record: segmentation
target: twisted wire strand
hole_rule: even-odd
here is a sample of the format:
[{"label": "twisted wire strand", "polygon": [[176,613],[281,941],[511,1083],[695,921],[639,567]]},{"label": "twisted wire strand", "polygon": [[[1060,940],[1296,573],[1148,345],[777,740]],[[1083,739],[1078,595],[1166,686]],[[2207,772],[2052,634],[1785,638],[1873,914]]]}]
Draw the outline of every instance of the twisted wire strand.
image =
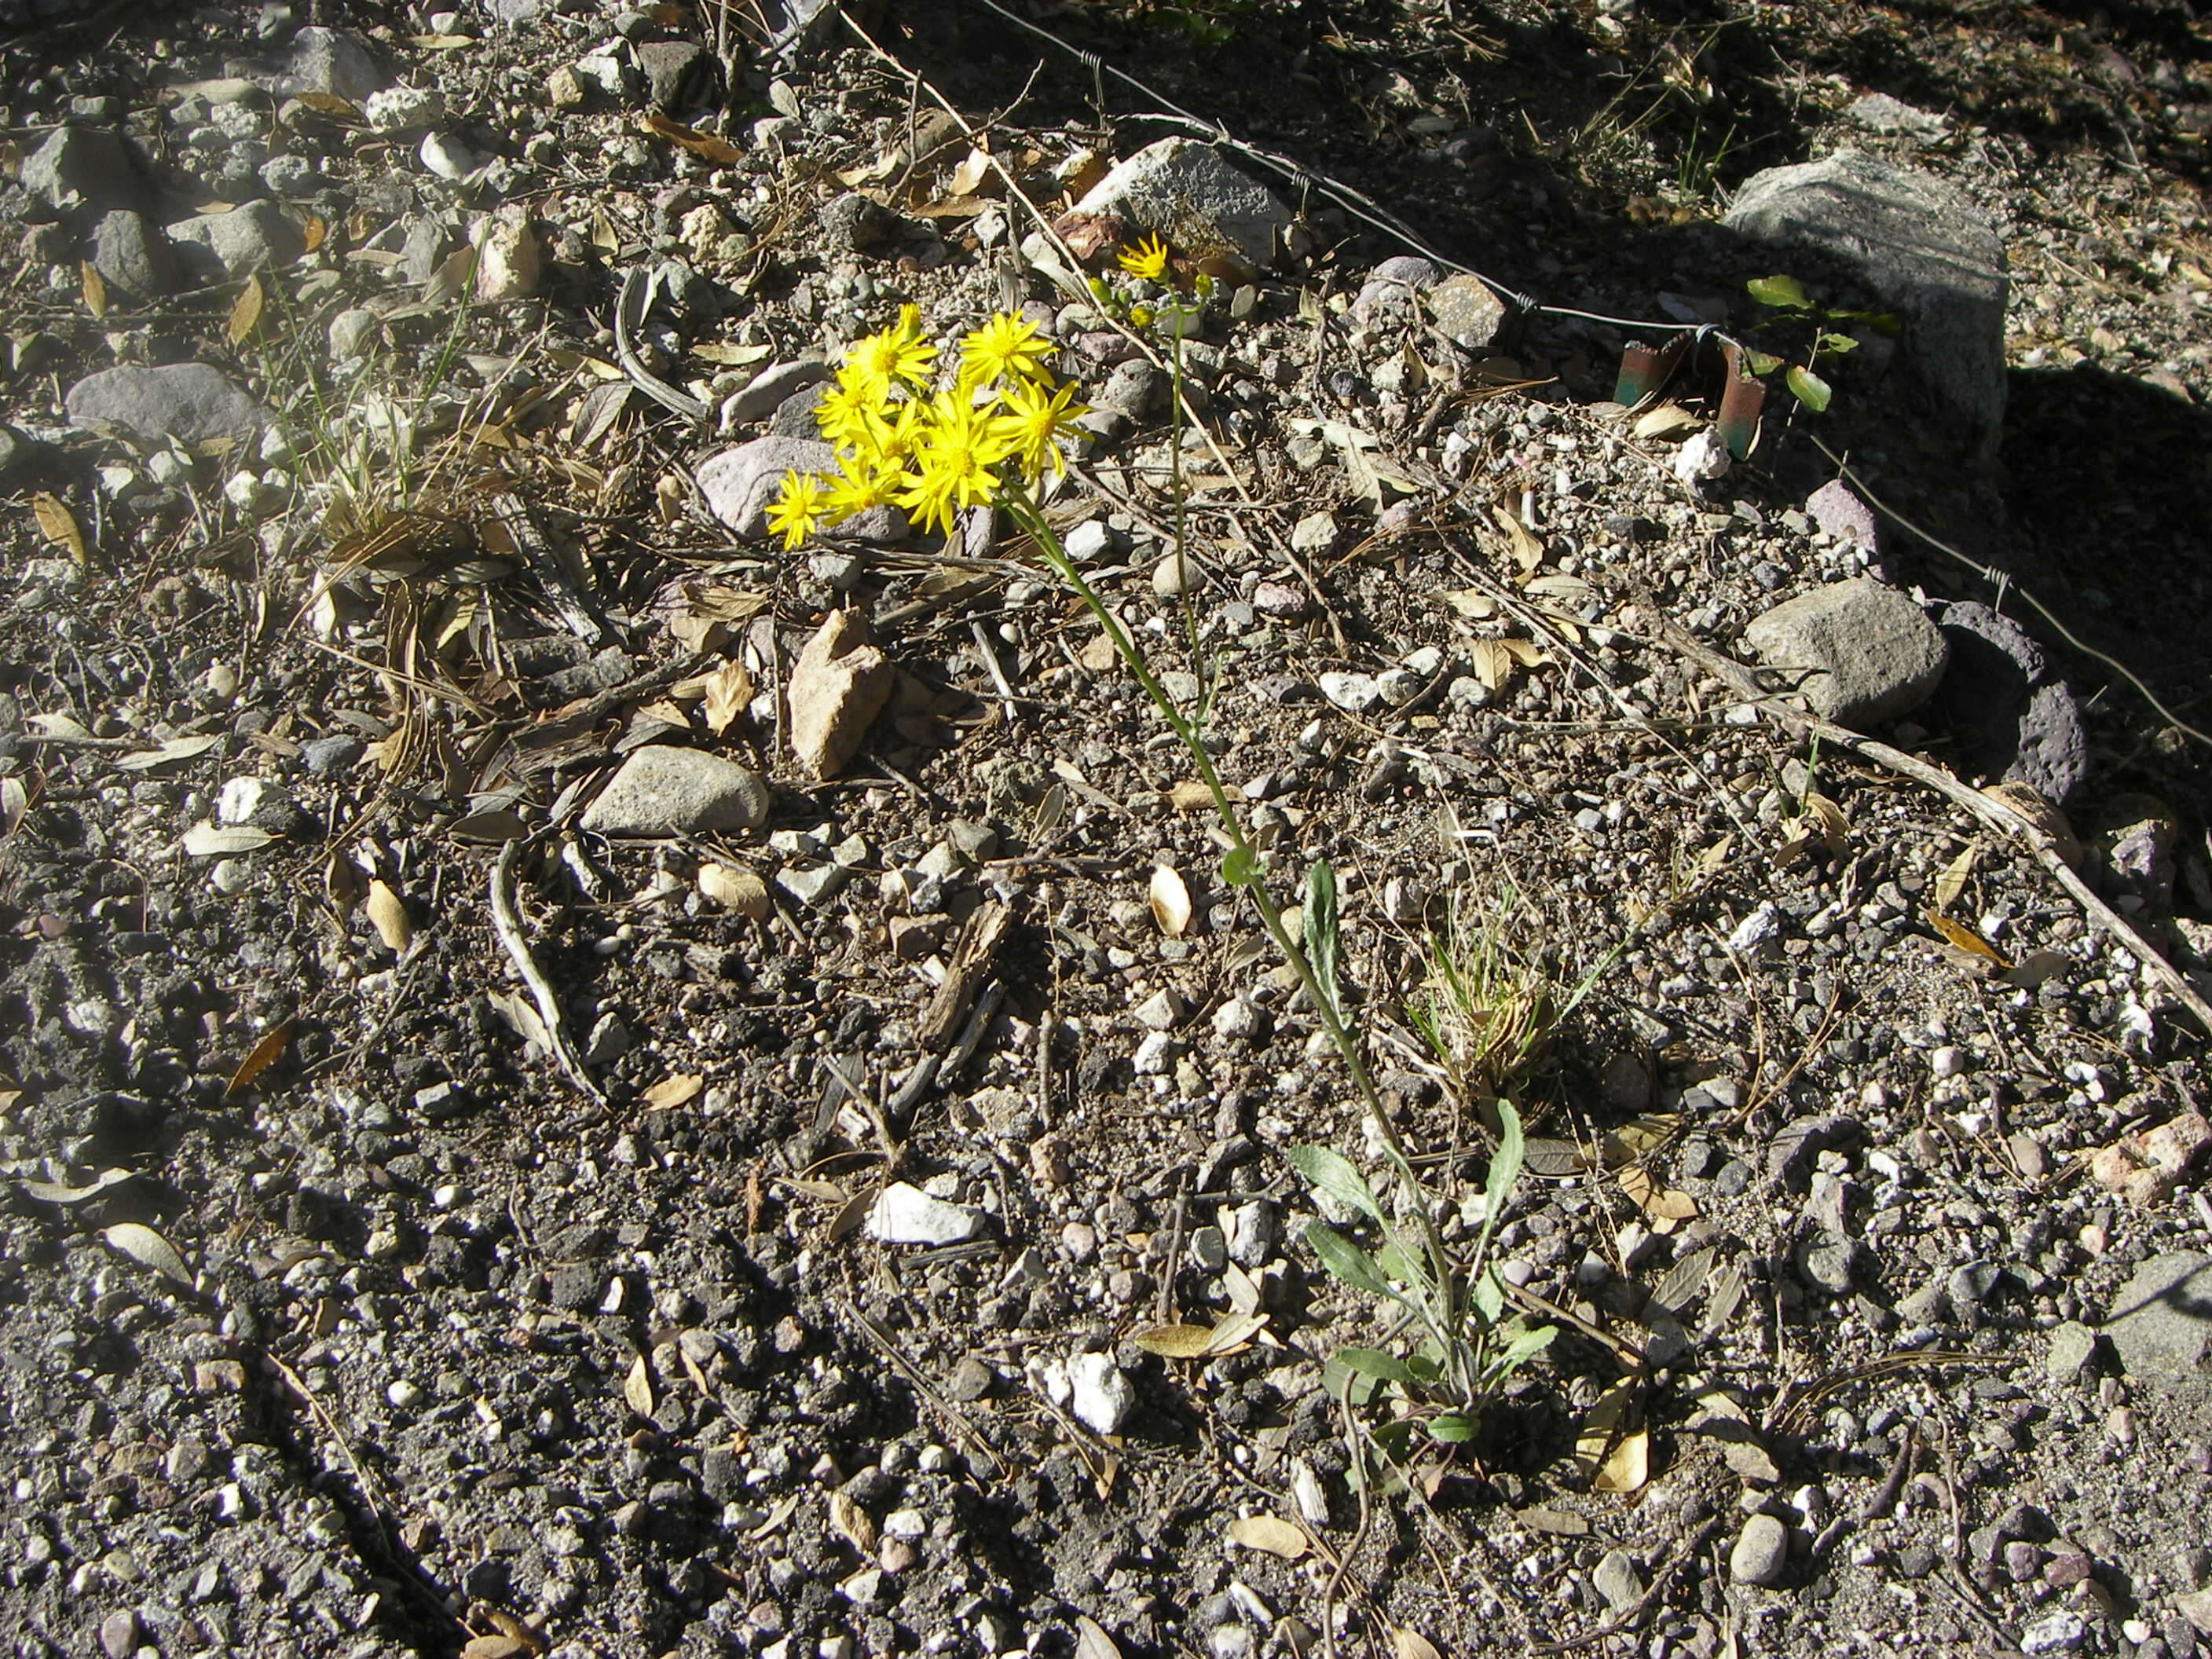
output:
[{"label": "twisted wire strand", "polygon": [[1625,318],[1572,307],[1544,304],[1489,274],[1438,252],[1406,223],[1357,188],[1310,168],[1294,158],[1237,137],[1221,120],[1206,118],[1181,106],[1144,82],[1105,59],[1101,53],[1076,46],[1044,27],[1012,12],[995,0],[976,2],[1025,32],[1073,56],[1097,76],[1101,71],[1133,89],[1156,106],[1153,112],[1136,112],[1123,118],[1182,125],[1268,169],[1303,191],[1315,191],[1370,228],[1387,234],[1441,267],[1477,278],[1518,314],[1540,313],[1629,330],[1672,334],[1695,331],[1702,325],[1662,319]]},{"label": "twisted wire strand", "polygon": [[[1019,28],[1075,57],[1097,76],[1109,74],[1158,106],[1156,112],[1136,112],[1124,118],[1184,125],[1273,172],[1302,191],[1316,191],[1372,229],[1385,232],[1441,267],[1476,277],[1519,314],[1537,313],[1632,331],[1693,335],[1692,347],[1721,332],[1711,324],[1620,317],[1570,307],[1544,304],[1482,271],[1437,252],[1404,222],[1356,188],[1309,168],[1295,159],[1239,139],[1222,123],[1188,112],[1092,50],[1078,47],[1044,27],[1007,9],[997,0],[976,1]],[[1807,434],[1869,504],[1917,538],[1966,566],[1995,587],[1998,605],[2014,592],[2072,647],[2117,672],[2178,733],[2212,747],[2212,736],[2182,719],[2124,664],[2081,641],[2055,613],[2007,573],[1985,565],[1931,534],[1881,499],[1861,475],[1815,435]]]}]

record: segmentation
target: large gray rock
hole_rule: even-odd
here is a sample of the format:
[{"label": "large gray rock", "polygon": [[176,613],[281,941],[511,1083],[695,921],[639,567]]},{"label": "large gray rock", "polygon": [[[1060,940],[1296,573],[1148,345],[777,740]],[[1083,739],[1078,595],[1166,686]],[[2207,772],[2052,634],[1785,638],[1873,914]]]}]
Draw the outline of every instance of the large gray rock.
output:
[{"label": "large gray rock", "polygon": [[834,447],[822,440],[770,434],[714,454],[699,464],[695,475],[702,495],[714,516],[741,536],[758,536],[767,532],[766,512],[780,494],[787,472],[831,474],[836,467]]},{"label": "large gray rock", "polygon": [[831,377],[830,365],[819,359],[805,358],[777,363],[760,372],[722,404],[721,419],[726,428],[761,421],[773,415],[786,399],[812,390]]},{"label": "large gray rock", "polygon": [[1910,598],[1869,578],[1837,582],[1778,605],[1753,619],[1742,637],[1769,666],[1784,672],[1815,714],[1863,732],[1910,711],[1929,698],[1942,676],[1948,652],[1941,631]]},{"label": "large gray rock", "polygon": [[86,258],[111,288],[143,298],[157,297],[169,289],[172,260],[167,244],[143,213],[130,208],[117,208],[103,215],[87,238]]},{"label": "large gray rock", "polygon": [[297,31],[286,76],[278,82],[278,89],[289,93],[308,91],[335,94],[359,104],[392,83],[392,77],[384,62],[363,38],[349,31],[313,26]]},{"label": "large gray rock", "polygon": [[47,447],[13,428],[0,423],[0,488],[14,489],[34,476],[50,459]]},{"label": "large gray rock", "polygon": [[21,165],[20,181],[28,193],[60,214],[89,219],[113,209],[143,205],[144,183],[125,142],[114,132],[103,129],[70,125],[56,129]]},{"label": "large gray rock", "polygon": [[77,381],[66,394],[65,408],[70,424],[93,430],[114,428],[151,444],[172,441],[189,447],[219,438],[246,438],[267,422],[270,413],[246,392],[218,370],[206,364],[185,363],[158,368],[124,367],[100,371]]},{"label": "large gray rock", "polygon": [[204,281],[243,276],[264,264],[289,263],[304,250],[304,234],[274,204],[260,199],[237,207],[228,212],[198,216],[167,226],[168,236],[184,258]]},{"label": "large gray rock", "polygon": [[2199,1253],[2171,1253],[2144,1261],[2115,1300],[2103,1330],[2130,1377],[2172,1395],[2185,1396],[2199,1412],[2212,1410],[2212,1256]]},{"label": "large gray rock", "polygon": [[1908,356],[1923,386],[1936,404],[1960,422],[1972,448],[1993,453],[2001,430],[2007,395],[2002,342],[2007,285],[2002,243],[1979,209],[1961,191],[1927,173],[1849,149],[1818,161],[1765,170],[1746,181],[1723,222],[1743,234],[1784,248],[1805,248],[1852,270],[1906,320]]},{"label": "large gray rock", "polygon": [[745,832],[760,826],[771,806],[769,787],[758,774],[726,759],[700,750],[669,746],[648,746],[634,751],[583,814],[583,829],[608,836],[658,836],[678,833]]},{"label": "large gray rock", "polygon": [[1770,1586],[1781,1577],[1788,1565],[1790,1535],[1788,1528],[1777,1517],[1761,1513],[1747,1517],[1732,1547],[1729,1559],[1729,1578],[1733,1583]]},{"label": "large gray rock", "polygon": [[646,77],[652,101],[663,112],[674,116],[713,100],[720,92],[722,77],[720,64],[701,45],[686,40],[642,43],[635,48],[639,64]]},{"label": "large gray rock", "polygon": [[2053,677],[2042,647],[2010,618],[1978,602],[1963,601],[1944,607],[1940,626],[1949,649],[1949,663],[1934,706],[1956,738],[1966,769],[1984,777],[2027,782],[2050,800],[2063,805],[2087,770],[2087,739],[2078,708],[2069,689]]},{"label": "large gray rock", "polygon": [[1079,214],[1114,216],[1135,227],[1164,235],[1180,252],[1196,258],[1230,252],[1258,268],[1273,264],[1279,240],[1292,227],[1292,213],[1272,191],[1232,166],[1215,147],[1178,137],[1153,143],[1117,165],[1075,205]]}]

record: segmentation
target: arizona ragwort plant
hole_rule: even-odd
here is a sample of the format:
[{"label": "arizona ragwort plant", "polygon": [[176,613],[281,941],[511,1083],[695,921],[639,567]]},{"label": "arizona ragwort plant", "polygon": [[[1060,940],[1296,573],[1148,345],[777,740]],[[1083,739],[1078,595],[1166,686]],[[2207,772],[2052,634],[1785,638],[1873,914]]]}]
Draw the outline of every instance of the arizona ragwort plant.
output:
[{"label": "arizona ragwort plant", "polygon": [[[768,520],[789,549],[873,506],[896,504],[923,526],[951,537],[957,512],[984,504],[1004,509],[1030,538],[1057,579],[1079,597],[1179,742],[1211,798],[1227,845],[1219,877],[1249,898],[1266,933],[1297,978],[1378,1133],[1400,1198],[1396,1221],[1352,1160],[1326,1146],[1291,1147],[1288,1160],[1324,1196],[1375,1224],[1382,1242],[1370,1251],[1319,1219],[1304,1234],[1327,1271],[1352,1288],[1405,1310],[1419,1330],[1406,1357],[1374,1348],[1344,1347],[1330,1361],[1332,1388],[1364,1401],[1386,1386],[1401,1403],[1370,1437],[1395,1458],[1411,1455],[1417,1429],[1439,1446],[1472,1438],[1485,1406],[1512,1373],[1547,1347],[1555,1332],[1507,1315],[1505,1290],[1488,1259],[1492,1237],[1523,1164],[1522,1123],[1510,1101],[1496,1102],[1500,1142],[1488,1166],[1481,1232],[1464,1265],[1451,1259],[1431,1214],[1433,1196],[1419,1177],[1373,1083],[1339,985],[1340,921],[1334,868],[1324,859],[1310,866],[1297,925],[1276,900],[1204,738],[1206,696],[1189,710],[1170,693],[1119,617],[1071,560],[1043,514],[1039,487],[1066,467],[1058,446],[1085,410],[1045,367],[1052,346],[1027,319],[1001,312],[964,337],[949,378],[909,305],[895,323],[852,346],[817,409],[817,424],[838,456],[836,475],[787,473]],[[1151,296],[1167,274],[1168,248],[1158,238],[1122,252],[1119,266],[1139,286],[1093,283],[1092,296],[1124,321],[1170,339],[1176,550],[1181,553],[1182,341],[1198,327],[1212,289],[1200,276],[1188,301],[1171,288]]]}]

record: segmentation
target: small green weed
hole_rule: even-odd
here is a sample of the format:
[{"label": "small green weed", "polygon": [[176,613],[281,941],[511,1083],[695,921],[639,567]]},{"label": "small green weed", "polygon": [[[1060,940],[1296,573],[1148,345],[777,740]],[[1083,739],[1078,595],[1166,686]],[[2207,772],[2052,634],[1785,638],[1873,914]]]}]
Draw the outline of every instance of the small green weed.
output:
[{"label": "small green weed", "polygon": [[1520,1101],[1545,1066],[1559,1026],[1584,1000],[1626,945],[1619,942],[1573,986],[1564,985],[1514,942],[1541,921],[1518,888],[1508,881],[1485,902],[1456,902],[1446,926],[1429,938],[1429,979],[1408,1012],[1413,1023],[1444,1067],[1458,1099],[1482,1103],[1498,1097]]},{"label": "small green weed", "polygon": [[[1405,1465],[1427,1449],[1463,1444],[1478,1433],[1483,1413],[1515,1372],[1549,1346],[1556,1329],[1507,1316],[1505,1289],[1488,1257],[1494,1235],[1523,1164],[1524,1144],[1519,1115],[1509,1101],[1496,1102],[1501,1136],[1487,1168],[1480,1231],[1461,1270],[1442,1273],[1418,1244],[1391,1221],[1370,1185],[1346,1157],[1316,1144],[1291,1147],[1285,1156],[1319,1193],[1371,1221],[1382,1237],[1375,1249],[1364,1249],[1325,1221],[1309,1222],[1303,1237],[1328,1272],[1348,1286],[1400,1307],[1419,1329],[1406,1354],[1350,1345],[1338,1349],[1324,1366],[1323,1386],[1351,1407],[1364,1406],[1385,1389],[1395,1401],[1390,1419],[1369,1429],[1369,1437],[1394,1462]],[[1413,1183],[1404,1189],[1416,1209],[1431,1201],[1427,1190]]]},{"label": "small green weed", "polygon": [[[1885,336],[1893,336],[1900,331],[1900,320],[1894,313],[1834,309],[1816,303],[1799,279],[1784,273],[1747,281],[1746,289],[1770,314],[1753,331],[1765,334],[1784,329],[1811,338],[1806,362],[1787,364],[1784,382],[1799,404],[1814,415],[1826,410],[1832,398],[1832,386],[1819,371],[1824,361],[1836,359],[1858,349],[1861,340],[1845,329],[1863,328]],[[1784,356],[1747,349],[1747,366],[1753,375],[1764,378],[1785,367]]]}]

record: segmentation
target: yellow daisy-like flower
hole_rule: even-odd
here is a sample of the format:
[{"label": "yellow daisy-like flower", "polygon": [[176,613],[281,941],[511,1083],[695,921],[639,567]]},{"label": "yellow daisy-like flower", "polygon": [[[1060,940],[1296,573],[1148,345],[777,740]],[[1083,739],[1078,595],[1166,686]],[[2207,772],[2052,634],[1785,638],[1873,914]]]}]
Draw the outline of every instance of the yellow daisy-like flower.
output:
[{"label": "yellow daisy-like flower", "polygon": [[1088,406],[1073,403],[1073,381],[1054,391],[1040,383],[1027,383],[1008,391],[1002,398],[1005,410],[991,422],[1010,453],[1015,457],[1024,480],[1033,483],[1048,469],[1056,473],[1065,471],[1065,460],[1055,441],[1073,432],[1075,421],[1088,411]]},{"label": "yellow daisy-like flower", "polygon": [[937,355],[937,347],[921,339],[918,307],[910,304],[902,307],[898,323],[862,338],[849,351],[843,368],[859,385],[873,389],[878,399],[894,385],[903,385],[917,390],[926,389]]},{"label": "yellow daisy-like flower", "polygon": [[826,517],[828,501],[823,480],[816,475],[787,471],[778,500],[769,507],[767,516],[769,529],[783,537],[786,550],[796,550]]},{"label": "yellow daisy-like flower", "polygon": [[1158,281],[1165,272],[1170,248],[1156,233],[1132,246],[1126,246],[1119,252],[1117,262],[1122,270],[1137,278]]},{"label": "yellow daisy-like flower", "polygon": [[994,314],[983,327],[965,336],[962,343],[962,374],[984,386],[1000,381],[1020,383],[1043,376],[1042,362],[1054,349],[1029,320],[1007,312]]},{"label": "yellow daisy-like flower", "polygon": [[894,497],[919,526],[951,536],[954,513],[988,501],[1000,483],[991,469],[1009,453],[1008,441],[988,416],[973,405],[966,386],[955,386],[933,399],[929,439],[916,455],[915,472]]},{"label": "yellow daisy-like flower", "polygon": [[930,405],[906,400],[880,410],[876,422],[874,448],[868,458],[895,473],[928,441],[930,424]]},{"label": "yellow daisy-like flower", "polygon": [[841,457],[839,473],[827,483],[825,522],[835,526],[872,508],[890,503],[905,477],[902,467],[897,465],[871,464],[857,457]]},{"label": "yellow daisy-like flower", "polygon": [[872,456],[880,452],[886,428],[881,394],[841,374],[814,407],[818,430],[837,449]]}]

